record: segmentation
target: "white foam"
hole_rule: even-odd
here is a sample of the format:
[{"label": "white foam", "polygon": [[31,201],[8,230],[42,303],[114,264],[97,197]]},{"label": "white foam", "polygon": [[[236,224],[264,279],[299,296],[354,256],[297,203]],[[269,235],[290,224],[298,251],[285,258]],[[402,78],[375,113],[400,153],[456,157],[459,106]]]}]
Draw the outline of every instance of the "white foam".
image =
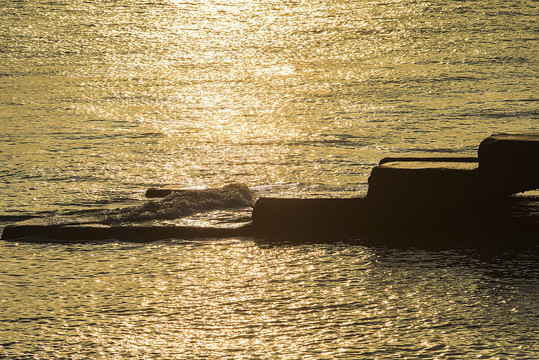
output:
[{"label": "white foam", "polygon": [[216,210],[232,209],[237,208],[244,208],[253,206],[255,199],[254,194],[246,184],[233,183],[220,188],[214,188],[199,190],[188,190],[181,192],[173,193],[160,200],[149,201],[139,206],[125,208],[112,211],[102,220],[106,223],[129,222],[134,222],[154,220],[176,219],[193,215],[194,214]]}]

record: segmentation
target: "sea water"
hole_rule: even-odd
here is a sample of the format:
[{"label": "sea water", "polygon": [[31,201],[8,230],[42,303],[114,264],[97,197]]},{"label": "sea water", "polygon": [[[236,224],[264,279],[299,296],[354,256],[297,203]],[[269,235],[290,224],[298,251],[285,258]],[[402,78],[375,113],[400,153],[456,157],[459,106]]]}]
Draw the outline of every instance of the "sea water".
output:
[{"label": "sea water", "polygon": [[[389,0],[355,1],[333,0],[277,1],[268,0],[192,1],[167,0],[65,1],[0,1],[0,220],[2,226],[27,218],[122,214],[142,209],[146,222],[173,213],[165,221],[195,224],[230,224],[248,220],[249,208],[236,206],[241,192],[214,207],[200,203],[156,202],[149,206],[143,194],[147,188],[171,184],[191,190],[237,185],[257,196],[318,197],[349,197],[364,194],[370,169],[387,155],[475,156],[480,140],[496,132],[538,131],[539,7],[536,1],[437,1]],[[437,248],[369,246],[356,239],[336,244],[298,244],[261,239],[172,239],[143,246],[116,242],[95,244],[47,245],[0,242],[0,355],[10,358],[354,358],[536,358],[539,351],[539,251],[537,247],[467,246]]]}]

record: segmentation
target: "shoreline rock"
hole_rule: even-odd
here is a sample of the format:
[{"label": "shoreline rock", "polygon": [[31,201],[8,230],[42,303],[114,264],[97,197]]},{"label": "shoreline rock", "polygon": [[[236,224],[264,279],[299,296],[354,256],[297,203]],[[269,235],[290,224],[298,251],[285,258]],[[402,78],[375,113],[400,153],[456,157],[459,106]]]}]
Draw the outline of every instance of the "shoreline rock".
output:
[{"label": "shoreline rock", "polygon": [[[33,219],[7,226],[2,233],[2,240],[41,242],[76,242],[101,241],[111,239],[134,242],[148,242],[171,238],[205,238],[275,236],[287,236],[340,239],[348,237],[374,237],[381,235],[460,233],[513,237],[519,234],[526,234],[536,238],[539,233],[539,196],[508,196],[514,193],[539,188],[539,134],[498,134],[485,139],[479,147],[479,158],[417,158],[385,158],[374,168],[369,179],[369,189],[366,197],[310,199],[259,198],[254,205],[250,224],[236,227],[207,227],[148,225],[133,222],[124,224],[85,221]],[[240,189],[242,203],[254,199],[245,185],[231,185],[222,189],[182,193],[206,197],[229,190],[236,194]],[[238,201],[237,197],[224,196],[225,204],[232,207]],[[176,198],[172,195],[162,203],[173,202]],[[126,216],[126,220],[136,220],[141,217]],[[175,196],[182,199],[181,193]]]}]

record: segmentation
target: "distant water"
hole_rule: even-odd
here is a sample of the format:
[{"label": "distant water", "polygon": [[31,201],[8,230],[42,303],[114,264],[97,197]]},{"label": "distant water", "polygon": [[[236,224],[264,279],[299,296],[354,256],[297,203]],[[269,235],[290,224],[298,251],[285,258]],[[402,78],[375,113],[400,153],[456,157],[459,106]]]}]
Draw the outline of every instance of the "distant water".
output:
[{"label": "distant water", "polygon": [[[479,141],[493,133],[538,130],[539,4],[535,1],[414,1],[410,0],[368,1],[287,1],[255,0],[213,1],[137,0],[0,1],[0,226],[29,217],[124,213],[120,208],[151,210],[143,196],[145,189],[170,183],[187,188],[219,187],[232,183],[247,185],[256,196],[354,196],[364,192],[369,171],[385,155],[475,155]],[[539,267],[539,249],[476,248],[436,249],[365,247],[360,241],[337,245],[269,245],[249,239],[183,241],[178,239],[156,244],[24,245],[0,242],[0,354],[12,358],[400,358],[536,358],[539,348]],[[189,204],[190,213],[177,209],[178,221],[231,223],[245,218],[245,209],[233,213],[201,202]],[[157,212],[145,211],[150,220]],[[240,197],[224,201],[234,204]]]}]

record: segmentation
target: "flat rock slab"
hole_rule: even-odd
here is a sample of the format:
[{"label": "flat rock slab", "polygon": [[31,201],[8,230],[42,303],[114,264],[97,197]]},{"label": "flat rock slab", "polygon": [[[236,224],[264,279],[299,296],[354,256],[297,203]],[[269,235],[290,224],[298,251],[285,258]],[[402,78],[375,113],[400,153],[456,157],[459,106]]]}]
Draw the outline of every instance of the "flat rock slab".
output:
[{"label": "flat rock slab", "polygon": [[516,193],[530,190],[539,189],[539,133],[529,133],[527,134],[498,134],[490,136],[481,142],[478,152],[479,160],[479,167],[482,181],[486,190],[494,196],[504,196]]},{"label": "flat rock slab", "polygon": [[298,239],[320,239],[331,242],[349,239],[391,239],[397,243],[403,239],[403,235],[423,235],[434,243],[446,234],[478,235],[501,239],[501,241],[513,241],[517,235],[537,239],[539,232],[539,195],[510,197],[499,202],[479,204],[467,207],[417,213],[412,209],[395,211],[379,206],[366,198],[334,199],[306,199],[262,198],[255,204],[252,224],[236,227],[205,227],[135,224],[107,225],[84,219],[31,219],[7,226],[4,231],[1,239],[9,241],[43,243],[51,242],[60,243],[101,242],[105,241],[150,242],[167,239],[221,238],[240,237],[270,238],[274,236],[291,236]]},{"label": "flat rock slab", "polygon": [[32,219],[7,226],[3,231],[2,240],[29,242],[54,242],[65,243],[101,241],[151,242],[166,239],[218,238],[245,236],[250,235],[248,226],[219,228],[221,227],[214,227],[176,226],[162,225],[132,224],[111,225],[60,218],[61,219]]},{"label": "flat rock slab", "polygon": [[264,197],[257,200],[253,208],[252,221],[253,232],[257,234],[284,234],[310,236],[325,235],[345,235],[361,233],[365,230],[364,226],[370,226],[371,221],[366,198],[311,198],[307,199],[295,198],[268,198]]},{"label": "flat rock slab", "polygon": [[488,234],[498,236],[511,236],[515,234],[523,234],[535,236],[539,233],[539,196],[522,196],[498,200],[473,202],[466,206],[453,207],[445,205],[430,206],[402,205],[394,206],[382,203],[369,198],[329,199],[261,198],[255,203],[253,211],[252,232],[256,235],[284,234],[305,237],[323,237],[333,239],[340,239],[349,237],[365,238],[379,235],[399,238],[404,234],[427,234],[434,236],[444,234]]},{"label": "flat rock slab", "polygon": [[437,161],[395,161],[393,162],[386,162],[374,168],[369,179],[369,188],[367,197],[381,206],[387,206],[411,209],[418,211],[423,209],[429,211],[431,206],[442,207],[461,206],[477,199],[480,193],[478,166],[477,162],[461,162],[451,161],[447,162]]},{"label": "flat rock slab", "polygon": [[446,161],[429,161],[417,161],[390,161],[378,166],[385,168],[403,170],[415,170],[428,171],[449,170],[455,172],[465,172],[478,169],[478,162],[468,162]]},{"label": "flat rock slab", "polygon": [[392,157],[386,157],[379,161],[379,166],[386,163],[401,162],[414,162],[449,163],[478,163],[478,157],[448,157],[444,156],[440,157],[441,156],[434,157],[430,156],[426,157],[396,157],[390,156]]}]

